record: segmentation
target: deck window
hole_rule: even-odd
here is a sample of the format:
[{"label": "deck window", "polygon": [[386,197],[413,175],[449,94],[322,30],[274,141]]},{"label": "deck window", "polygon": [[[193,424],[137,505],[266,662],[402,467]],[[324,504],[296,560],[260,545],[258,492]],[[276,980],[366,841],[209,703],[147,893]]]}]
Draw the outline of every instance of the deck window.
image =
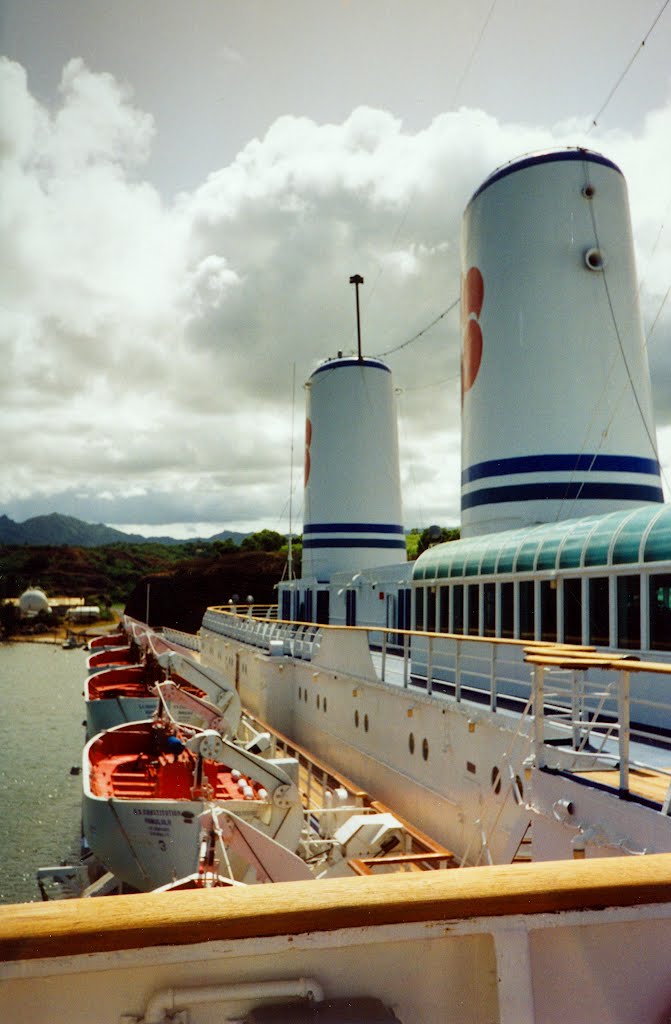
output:
[{"label": "deck window", "polygon": [[436,588],[434,587],[427,588],[426,601],[426,630],[429,632],[435,632],[436,624]]},{"label": "deck window", "polygon": [[479,586],[475,584],[468,586],[468,635],[479,635]]},{"label": "deck window", "polygon": [[346,626],[352,626],[356,625],[356,591],[352,589],[348,589],[346,592]]},{"label": "deck window", "polygon": [[650,622],[650,648],[657,650],[671,650],[671,573],[664,573],[651,576],[649,586]]},{"label": "deck window", "polygon": [[534,581],[523,581],[519,583],[519,633],[520,639],[527,640],[533,640],[535,636],[534,613]]},{"label": "deck window", "polygon": [[501,607],[501,619],[500,636],[506,638],[513,638],[514,634],[514,584],[510,582],[501,583],[500,591],[501,591],[500,601]]},{"label": "deck window", "polygon": [[442,587],[440,590],[440,616],[439,631],[449,633],[450,590],[450,587]]},{"label": "deck window", "polygon": [[608,577],[598,577],[589,579],[588,583],[589,595],[589,643],[598,646],[608,646],[610,642],[609,625],[610,621],[609,594],[609,582]]},{"label": "deck window", "polygon": [[463,633],[463,627],[464,623],[463,614],[463,610],[464,598],[462,585],[456,585],[453,589],[453,633],[458,634]]},{"label": "deck window", "polygon": [[496,587],[494,583],[485,583],[483,586],[483,635],[490,637],[495,636],[496,626]]},{"label": "deck window", "polygon": [[582,580],[578,578],[565,578],[562,585],[564,621],[564,642],[570,644],[582,644]]},{"label": "deck window", "polygon": [[410,588],[403,588],[398,591],[397,614],[397,626],[399,630],[411,630],[411,596],[412,592]]},{"label": "deck window", "polygon": [[330,595],[328,590],[319,590],[317,593],[317,604],[316,619],[318,623],[328,624],[329,620],[329,604]]},{"label": "deck window", "polygon": [[415,612],[414,629],[422,632],[424,628],[424,587],[418,587],[415,591]]},{"label": "deck window", "polygon": [[641,643],[640,616],[640,577],[636,575],[617,576],[617,647],[629,649],[640,649]]},{"label": "deck window", "polygon": [[541,616],[541,639],[545,641],[556,642],[557,638],[557,584],[555,580],[542,580],[540,584]]}]

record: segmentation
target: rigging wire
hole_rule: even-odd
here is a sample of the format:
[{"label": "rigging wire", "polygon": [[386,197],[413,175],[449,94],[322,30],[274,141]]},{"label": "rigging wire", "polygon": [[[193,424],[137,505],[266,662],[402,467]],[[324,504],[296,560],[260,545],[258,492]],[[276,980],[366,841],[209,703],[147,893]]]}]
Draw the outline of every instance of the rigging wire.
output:
[{"label": "rigging wire", "polygon": [[598,124],[598,120],[609,104],[615,93],[628,73],[639,54],[645,45],[671,0],[664,0],[663,6],[658,12],[646,34],[608,94],[601,107],[594,116],[588,129],[587,134]]},{"label": "rigging wire", "polygon": [[[455,105],[464,83],[469,73],[493,15],[498,0],[493,0],[481,27],[469,57],[455,87],[452,98],[451,106]],[[413,200],[412,195],[406,203],[391,243],[392,247],[396,244],[407,219]],[[380,354],[384,356],[396,351],[415,340],[442,318],[453,307],[450,307],[420,333],[396,349]],[[380,266],[369,293],[369,299],[372,299],[384,269]]]},{"label": "rigging wire", "polygon": [[[645,431],[658,464],[661,477],[668,489],[669,483],[660,461],[657,440],[645,416],[633,378],[624,348],[621,332],[618,324],[605,265],[602,269],[602,274],[605,294],[622,361],[633,397]],[[596,247],[601,250],[601,246],[595,215],[594,204],[590,201],[589,210]],[[617,410],[618,402],[613,409],[608,425],[602,434],[601,441],[593,456],[592,462],[588,468],[589,473],[601,448]],[[582,485],[571,503],[571,510],[580,498]],[[614,364],[611,364],[604,389],[608,382]],[[584,167],[585,181],[587,181],[587,168],[585,163]],[[557,516],[558,520],[564,502],[563,501]]]},{"label": "rigging wire", "polygon": [[[653,332],[661,315],[667,300],[671,291],[671,284],[665,294],[657,311],[650,327],[647,331],[645,338],[645,348],[649,349],[649,342]],[[648,266],[652,263],[666,224],[666,220],[671,206],[671,198],[668,203],[654,243],[648,259]],[[644,281],[643,276],[639,282],[638,294],[640,295]]]},{"label": "rigging wire", "polygon": [[455,104],[465,80],[470,70],[487,28],[491,19],[498,0],[493,0],[490,7],[487,15],[483,23],[476,41],[465,67],[458,81],[453,96],[452,105]]},{"label": "rigging wire", "polygon": [[460,379],[460,373],[456,373],[449,377],[426,384],[419,385],[412,387],[406,387],[400,386],[398,389],[399,393],[407,394],[434,388],[441,387],[447,384],[453,383]]},{"label": "rigging wire", "polygon": [[671,291],[671,283],[664,296],[650,328],[645,339],[645,344],[647,348],[651,336],[656,326]]},{"label": "rigging wire", "polygon": [[650,264],[653,262],[660,240],[664,230],[671,205],[671,197],[670,197],[665,209],[654,243],[647,259],[646,272],[640,275],[638,293],[640,295]]},{"label": "rigging wire", "polygon": [[457,297],[447,308],[422,329],[410,338],[396,346],[384,352],[378,353],[372,358],[380,358],[388,356],[408,346],[418,340],[455,308],[460,304],[460,297]]}]

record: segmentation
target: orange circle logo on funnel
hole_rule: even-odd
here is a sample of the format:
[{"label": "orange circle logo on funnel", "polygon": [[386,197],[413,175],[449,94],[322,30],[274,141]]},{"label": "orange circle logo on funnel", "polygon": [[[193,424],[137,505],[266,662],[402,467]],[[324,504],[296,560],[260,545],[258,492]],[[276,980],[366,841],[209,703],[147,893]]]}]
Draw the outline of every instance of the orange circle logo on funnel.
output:
[{"label": "orange circle logo on funnel", "polygon": [[462,280],[461,311],[462,337],[461,379],[462,385],[462,401],[465,393],[473,386],[481,364],[483,345],[483,338],[479,318],[484,300],[484,280],[478,267],[471,267]]},{"label": "orange circle logo on funnel", "polygon": [[310,447],[312,436],[312,425],[310,419],[306,418],[305,441],[305,452],[304,475],[304,486],[307,486],[310,473],[311,464],[310,455]]}]

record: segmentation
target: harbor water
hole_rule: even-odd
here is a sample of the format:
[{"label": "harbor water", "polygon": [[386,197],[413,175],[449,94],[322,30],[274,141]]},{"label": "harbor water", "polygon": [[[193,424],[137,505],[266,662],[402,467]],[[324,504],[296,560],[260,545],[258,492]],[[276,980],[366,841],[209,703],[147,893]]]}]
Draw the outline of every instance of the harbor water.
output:
[{"label": "harbor water", "polygon": [[83,687],[86,670],[86,654],[82,649],[63,650],[59,644],[35,643],[0,644],[0,698],[2,702],[0,723],[0,903],[39,901],[41,896],[35,879],[37,868],[77,862],[80,847],[81,775],[71,773],[72,767],[79,768],[85,737]]}]

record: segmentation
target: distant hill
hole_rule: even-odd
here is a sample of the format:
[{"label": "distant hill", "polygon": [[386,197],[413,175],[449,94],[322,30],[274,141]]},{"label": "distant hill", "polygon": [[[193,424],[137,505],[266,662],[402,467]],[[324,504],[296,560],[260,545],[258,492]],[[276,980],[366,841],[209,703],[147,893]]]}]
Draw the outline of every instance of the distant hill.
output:
[{"label": "distant hill", "polygon": [[[5,515],[0,515],[0,544],[8,545],[53,546],[98,547],[117,543],[132,544],[154,543],[159,544],[183,544],[185,541],[166,536],[149,538],[136,534],[128,534],[102,524],[91,524],[70,516],[54,513],[30,518],[21,523],[17,523]],[[210,541],[232,539],[237,545],[247,534],[225,531],[206,539]]]}]

